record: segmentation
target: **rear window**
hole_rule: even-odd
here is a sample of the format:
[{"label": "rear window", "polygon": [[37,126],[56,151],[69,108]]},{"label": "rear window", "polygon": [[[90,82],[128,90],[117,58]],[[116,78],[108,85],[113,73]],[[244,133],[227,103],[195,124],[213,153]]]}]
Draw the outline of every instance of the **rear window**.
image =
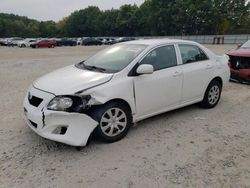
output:
[{"label": "rear window", "polygon": [[186,64],[196,62],[207,60],[209,59],[205,53],[197,46],[193,45],[180,44],[179,47],[181,54],[183,64]]}]

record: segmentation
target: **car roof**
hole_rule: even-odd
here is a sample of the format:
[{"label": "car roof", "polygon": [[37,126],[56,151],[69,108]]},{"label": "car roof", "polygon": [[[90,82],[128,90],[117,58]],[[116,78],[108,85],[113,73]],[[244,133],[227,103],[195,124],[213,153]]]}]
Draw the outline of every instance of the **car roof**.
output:
[{"label": "car roof", "polygon": [[164,38],[166,39],[146,39],[136,40],[125,42],[123,43],[130,44],[138,44],[151,46],[155,46],[165,44],[181,43],[195,44],[196,46],[197,44],[196,42],[184,40],[172,39]]},{"label": "car roof", "polygon": [[164,39],[149,39],[135,40],[121,43],[124,44],[133,44],[146,45],[148,49],[149,48],[153,48],[162,45],[175,44],[177,43],[182,44],[186,44],[193,45],[197,46],[206,52],[207,55],[211,58],[216,58],[216,56],[213,52],[202,45],[196,42],[187,40],[171,39],[166,38]]}]

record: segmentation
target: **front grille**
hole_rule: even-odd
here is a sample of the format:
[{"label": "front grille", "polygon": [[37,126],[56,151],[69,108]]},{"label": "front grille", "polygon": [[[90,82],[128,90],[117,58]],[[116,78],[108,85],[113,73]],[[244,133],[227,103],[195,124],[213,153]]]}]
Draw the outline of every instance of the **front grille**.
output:
[{"label": "front grille", "polygon": [[240,79],[239,75],[231,73],[231,79],[238,80]]},{"label": "front grille", "polygon": [[30,120],[29,119],[30,124],[34,127],[37,128],[37,124]]},{"label": "front grille", "polygon": [[34,106],[37,107],[40,105],[43,100],[44,99],[39,98],[35,96],[30,96],[29,94],[28,99],[29,103]]},{"label": "front grille", "polygon": [[250,57],[242,57],[234,56],[230,56],[230,60],[229,60],[231,64],[231,68],[236,70],[245,69],[250,69]]}]

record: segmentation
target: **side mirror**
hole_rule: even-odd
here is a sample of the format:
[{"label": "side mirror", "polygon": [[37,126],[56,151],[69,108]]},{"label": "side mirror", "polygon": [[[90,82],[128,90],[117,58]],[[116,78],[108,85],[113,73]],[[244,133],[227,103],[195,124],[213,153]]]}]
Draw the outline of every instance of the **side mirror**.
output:
[{"label": "side mirror", "polygon": [[154,71],[154,69],[152,65],[148,64],[142,64],[141,66],[140,64],[136,71],[138,74],[152,74]]}]

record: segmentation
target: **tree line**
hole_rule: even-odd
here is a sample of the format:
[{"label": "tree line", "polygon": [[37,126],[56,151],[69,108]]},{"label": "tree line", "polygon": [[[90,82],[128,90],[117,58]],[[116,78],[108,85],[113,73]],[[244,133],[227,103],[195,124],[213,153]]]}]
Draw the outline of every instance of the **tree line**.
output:
[{"label": "tree line", "polygon": [[69,16],[64,18],[58,22],[50,21],[39,21],[11,14],[0,13],[0,37],[11,37],[15,36],[24,37],[68,37],[97,36],[153,36],[176,35],[199,35],[222,34],[250,34],[250,3],[244,0],[156,0],[146,0],[141,6],[133,5],[122,5],[119,9],[101,10],[97,7],[93,6],[74,12]]}]

